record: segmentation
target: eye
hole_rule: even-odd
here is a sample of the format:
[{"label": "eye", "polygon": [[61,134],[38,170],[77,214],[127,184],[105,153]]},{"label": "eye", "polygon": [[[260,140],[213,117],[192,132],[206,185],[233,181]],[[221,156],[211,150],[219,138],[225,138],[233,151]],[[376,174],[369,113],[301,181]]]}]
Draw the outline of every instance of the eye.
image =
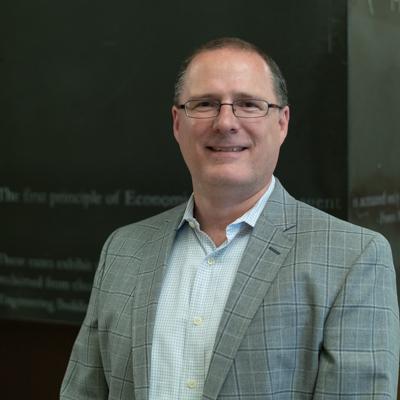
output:
[{"label": "eye", "polygon": [[205,108],[207,109],[216,107],[215,106],[215,102],[211,101],[213,100],[203,99],[205,100],[201,100],[195,101],[195,108],[200,109]]},{"label": "eye", "polygon": [[199,99],[197,100],[191,100],[187,102],[186,106],[191,110],[197,112],[206,112],[208,111],[217,109],[219,106],[218,102],[214,101],[210,99]]},{"label": "eye", "polygon": [[206,100],[205,100],[198,102],[196,105],[197,108],[205,107],[209,107],[211,106],[211,102]]},{"label": "eye", "polygon": [[263,102],[259,100],[251,99],[238,99],[240,100],[236,100],[235,103],[236,107],[250,111],[253,110],[262,110],[263,108]]}]

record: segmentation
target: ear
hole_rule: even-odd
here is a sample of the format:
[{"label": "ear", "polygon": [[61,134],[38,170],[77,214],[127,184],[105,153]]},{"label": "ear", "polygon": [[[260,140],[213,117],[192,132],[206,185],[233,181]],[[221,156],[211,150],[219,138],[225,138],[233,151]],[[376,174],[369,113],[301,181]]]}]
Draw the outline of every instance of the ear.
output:
[{"label": "ear", "polygon": [[178,108],[174,105],[173,105],[171,110],[172,114],[173,124],[173,130],[174,136],[177,142],[179,143],[180,134],[179,131],[180,133],[179,127],[180,129],[180,118],[179,120],[180,114]]},{"label": "ear", "polygon": [[290,115],[290,111],[289,106],[285,106],[279,113],[279,121],[278,121],[280,129],[281,144],[283,143],[287,135],[289,123]]}]

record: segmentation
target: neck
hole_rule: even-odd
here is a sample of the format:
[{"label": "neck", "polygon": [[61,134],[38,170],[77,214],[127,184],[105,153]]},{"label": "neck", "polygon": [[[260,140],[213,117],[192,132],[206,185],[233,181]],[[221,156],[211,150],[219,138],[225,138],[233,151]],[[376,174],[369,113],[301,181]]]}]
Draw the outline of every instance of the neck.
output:
[{"label": "neck", "polygon": [[266,191],[271,183],[271,180],[267,185],[252,193],[242,193],[235,190],[216,190],[216,187],[209,191],[194,189],[195,208],[194,209],[195,216],[200,225],[201,229],[210,237],[217,246],[223,243],[226,239],[226,227],[253,207]]}]

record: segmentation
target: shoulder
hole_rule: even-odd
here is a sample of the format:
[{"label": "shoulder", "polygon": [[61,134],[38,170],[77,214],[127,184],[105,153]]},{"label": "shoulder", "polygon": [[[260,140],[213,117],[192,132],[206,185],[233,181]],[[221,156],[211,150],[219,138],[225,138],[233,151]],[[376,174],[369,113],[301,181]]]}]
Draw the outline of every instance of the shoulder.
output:
[{"label": "shoulder", "polygon": [[[144,257],[156,253],[167,236],[172,237],[181,219],[185,208],[185,203],[172,209],[143,220],[124,226],[120,227],[110,234],[103,246],[95,278],[95,286],[100,287],[103,285],[110,287],[114,284],[114,280],[117,279],[117,286],[126,285],[124,284],[133,285],[127,278],[132,278],[137,272]],[[124,276],[127,281],[121,281],[120,276]]]},{"label": "shoulder", "polygon": [[384,236],[378,232],[352,223],[341,219],[300,201],[296,201],[298,205],[297,222],[297,234],[304,234],[310,233],[319,234],[328,239],[332,243],[339,241],[343,241],[344,246],[351,247],[354,242],[358,243],[363,247],[372,241],[378,246],[387,247],[389,243]]},{"label": "shoulder", "polygon": [[103,252],[112,253],[117,253],[122,254],[127,250],[130,254],[140,248],[146,243],[153,240],[160,232],[166,232],[170,233],[175,231],[182,217],[186,204],[182,204],[174,208],[161,213],[125,226],[120,227],[113,232],[109,236],[103,248]]},{"label": "shoulder", "polygon": [[391,258],[391,252],[389,243],[381,234],[372,230],[338,218],[334,216],[296,199],[288,193],[279,182],[272,197],[271,197],[273,204],[269,211],[266,207],[266,216],[268,219],[271,214],[280,227],[290,236],[303,246],[316,251],[329,248],[335,252],[343,252],[347,254],[360,254],[365,249],[369,247],[375,248],[377,252],[386,253],[385,257]]}]

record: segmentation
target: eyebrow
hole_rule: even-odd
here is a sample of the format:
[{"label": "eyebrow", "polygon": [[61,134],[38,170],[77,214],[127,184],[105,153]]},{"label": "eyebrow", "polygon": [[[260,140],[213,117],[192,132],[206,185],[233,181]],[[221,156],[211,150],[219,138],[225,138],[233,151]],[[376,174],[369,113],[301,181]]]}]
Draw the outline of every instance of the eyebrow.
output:
[{"label": "eyebrow", "polygon": [[[233,99],[243,99],[241,98],[248,99],[258,99],[262,100],[264,97],[259,96],[252,94],[251,94],[244,92],[238,92],[233,94]],[[211,93],[206,93],[198,95],[190,96],[190,99],[209,99],[209,98],[213,99],[217,99],[221,97],[221,96]]]}]

